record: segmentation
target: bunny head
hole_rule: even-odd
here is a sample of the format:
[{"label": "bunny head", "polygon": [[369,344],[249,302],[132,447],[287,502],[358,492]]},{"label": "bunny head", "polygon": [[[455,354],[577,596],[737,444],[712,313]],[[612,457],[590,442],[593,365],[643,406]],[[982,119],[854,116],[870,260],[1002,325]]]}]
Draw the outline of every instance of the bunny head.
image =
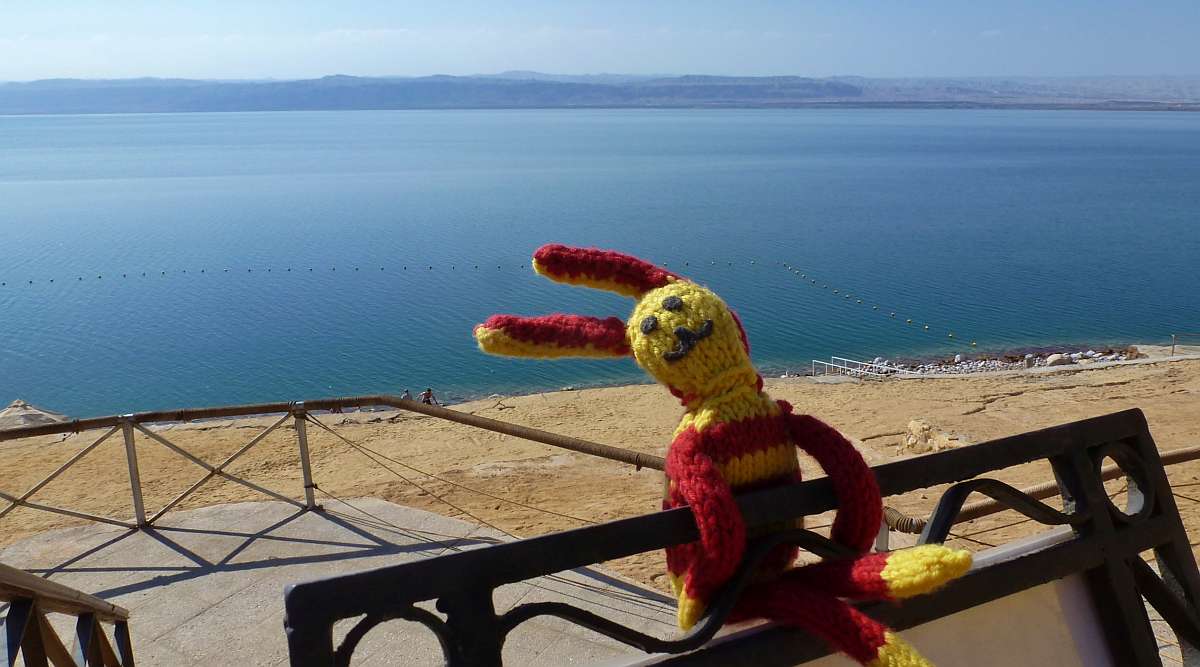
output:
[{"label": "bunny head", "polygon": [[615,317],[600,318],[561,314],[536,317],[494,315],[473,331],[481,349],[486,353],[537,358],[578,357],[633,357],[640,366],[679,397],[689,401],[717,395],[738,385],[758,383],[758,376],[750,362],[744,329],[732,311],[710,290],[638,258],[616,252],[551,244],[539,248],[533,256],[534,271],[555,281],[616,292],[637,300],[633,311],[626,323]]}]

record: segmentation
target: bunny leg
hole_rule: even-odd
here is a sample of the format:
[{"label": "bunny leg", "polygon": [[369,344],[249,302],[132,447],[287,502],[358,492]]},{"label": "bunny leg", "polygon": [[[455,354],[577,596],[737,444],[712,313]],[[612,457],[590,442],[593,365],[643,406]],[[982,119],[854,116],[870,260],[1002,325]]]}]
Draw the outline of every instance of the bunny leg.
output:
[{"label": "bunny leg", "polygon": [[961,576],[970,568],[972,560],[970,552],[952,549],[939,545],[921,545],[892,552],[868,554],[854,558],[823,561],[788,571],[780,577],[791,585],[822,592],[835,597],[863,600],[898,600],[928,593],[948,582]]},{"label": "bunny leg", "polygon": [[929,663],[907,643],[886,627],[838,598],[785,581],[762,583],[747,590],[739,603],[737,611],[742,618],[759,617],[796,627],[811,633],[827,643],[832,648],[869,667],[929,667]]}]

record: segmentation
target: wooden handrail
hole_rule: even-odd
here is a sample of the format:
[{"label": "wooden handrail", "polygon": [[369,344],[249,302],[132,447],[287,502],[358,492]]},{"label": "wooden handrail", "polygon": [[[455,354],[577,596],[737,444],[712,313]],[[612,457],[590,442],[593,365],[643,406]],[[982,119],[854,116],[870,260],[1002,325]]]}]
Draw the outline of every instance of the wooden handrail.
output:
[{"label": "wooden handrail", "polygon": [[124,608],[57,582],[37,576],[11,566],[0,564],[0,600],[9,601],[20,599],[34,599],[41,610],[77,615],[90,613],[96,615],[99,619],[109,621],[124,621],[129,619],[129,612]]}]

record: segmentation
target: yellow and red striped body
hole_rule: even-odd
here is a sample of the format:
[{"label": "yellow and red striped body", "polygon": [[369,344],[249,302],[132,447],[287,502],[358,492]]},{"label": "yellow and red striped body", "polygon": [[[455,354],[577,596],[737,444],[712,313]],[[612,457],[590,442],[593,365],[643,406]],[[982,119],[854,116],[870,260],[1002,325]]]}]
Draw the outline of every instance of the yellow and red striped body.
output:
[{"label": "yellow and red striped body", "polygon": [[[721,395],[704,399],[688,409],[676,430],[672,448],[693,447],[711,460],[734,494],[800,481],[798,451],[790,438],[784,409],[759,388],[761,382],[751,368],[736,383]],[[668,572],[678,601],[678,621],[682,629],[690,628],[702,615],[708,598],[723,581],[705,581],[702,574],[695,573],[689,578],[699,543],[667,549]],[[783,546],[776,549],[760,569],[760,575],[767,576],[781,572],[795,559],[796,547]],[[668,463],[666,488],[663,504],[665,510],[689,504],[672,476],[681,474]],[[802,520],[776,528],[802,527]]]},{"label": "yellow and red striped body", "polygon": [[[535,317],[495,315],[475,328],[475,337],[484,352],[527,357],[631,357],[682,402],[686,409],[666,455],[664,508],[690,507],[701,539],[667,549],[668,571],[678,599],[678,625],[687,630],[703,616],[707,602],[738,569],[748,537],[734,494],[800,481],[798,449],[812,456],[827,474],[839,503],[830,538],[856,552],[855,557],[790,569],[796,548],[781,545],[759,564],[756,581],[743,593],[730,619],[762,617],[805,628],[861,663],[881,667],[909,667],[927,663],[895,634],[849,605],[843,598],[896,600],[929,591],[967,571],[971,555],[932,544],[887,554],[868,554],[882,518],[881,495],[873,475],[853,446],[835,429],[808,415],[793,415],[789,404],[769,398],[749,357],[749,345],[740,321],[718,296],[706,288],[638,258],[611,251],[550,244],[534,252],[533,268],[540,274],[560,282],[612,291],[637,299],[629,320],[558,314]],[[799,519],[789,525],[770,526],[766,532],[802,526]]]}]

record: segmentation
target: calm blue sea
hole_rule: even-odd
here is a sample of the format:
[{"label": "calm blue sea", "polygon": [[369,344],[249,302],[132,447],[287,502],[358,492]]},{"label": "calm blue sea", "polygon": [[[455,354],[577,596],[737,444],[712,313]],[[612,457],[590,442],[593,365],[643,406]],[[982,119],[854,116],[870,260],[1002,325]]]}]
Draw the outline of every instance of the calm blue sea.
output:
[{"label": "calm blue sea", "polygon": [[[20,398],[78,416],[152,409],[433,388],[449,398],[643,379],[631,362],[531,362],[484,357],[473,345],[471,327],[492,312],[627,314],[630,304],[619,297],[547,283],[527,268],[530,251],[547,241],[613,247],[645,256],[710,285],[742,314],[761,367],[803,369],[813,357],[921,356],[962,351],[967,340],[988,351],[1051,343],[1150,341],[1200,325],[1200,114],[917,110],[552,110],[548,111],[433,111],[0,117],[0,300],[0,402]],[[778,264],[790,263],[829,288],[814,287]]]}]

